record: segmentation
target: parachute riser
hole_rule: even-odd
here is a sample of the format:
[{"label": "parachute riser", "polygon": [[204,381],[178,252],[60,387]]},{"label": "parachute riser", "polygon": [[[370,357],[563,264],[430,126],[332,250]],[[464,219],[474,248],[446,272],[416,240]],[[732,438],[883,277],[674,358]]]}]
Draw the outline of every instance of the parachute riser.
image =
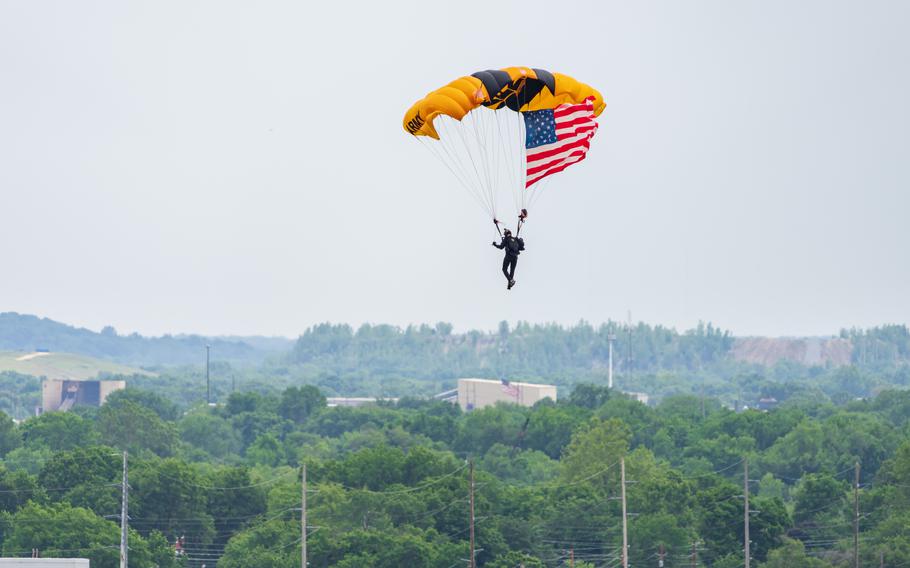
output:
[{"label": "parachute riser", "polygon": [[528,212],[527,209],[522,209],[518,217],[518,220],[516,232],[516,239],[520,234],[520,232],[525,220],[528,216]]}]

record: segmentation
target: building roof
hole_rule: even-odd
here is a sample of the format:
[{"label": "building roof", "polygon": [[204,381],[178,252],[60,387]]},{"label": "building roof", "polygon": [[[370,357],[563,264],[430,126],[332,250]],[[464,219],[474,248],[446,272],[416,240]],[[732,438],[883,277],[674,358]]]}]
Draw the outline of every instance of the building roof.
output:
[{"label": "building roof", "polygon": [[[501,380],[486,379],[474,378],[460,378],[457,382],[463,382],[482,383],[499,385],[504,382]],[[537,383],[531,383],[515,381],[507,381],[511,385],[533,387],[547,387],[556,388],[556,386],[547,384]]]}]

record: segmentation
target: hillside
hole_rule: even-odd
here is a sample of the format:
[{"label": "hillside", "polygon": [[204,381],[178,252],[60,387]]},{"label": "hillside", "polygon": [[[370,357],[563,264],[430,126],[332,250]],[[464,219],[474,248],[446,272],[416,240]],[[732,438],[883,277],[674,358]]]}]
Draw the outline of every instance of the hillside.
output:
[{"label": "hillside", "polygon": [[[210,338],[194,335],[146,337],[137,334],[119,335],[112,327],[106,327],[101,333],[68,325],[45,318],[11,312],[0,313],[0,350],[27,352],[46,349],[52,352],[75,353],[108,360],[127,365],[144,366],[200,365],[205,359],[205,345],[211,344],[213,357],[220,361],[244,364],[255,364],[261,362],[272,353],[272,349],[257,348],[245,341],[232,339]],[[275,345],[275,341],[263,340],[260,345]]]},{"label": "hillside", "polygon": [[154,374],[143,370],[108,361],[87,356],[68,353],[34,352],[30,353],[20,352],[0,351],[0,372],[11,372],[38,377],[44,377],[56,379],[88,379],[107,374],[114,375],[134,375],[139,374],[151,376]]}]

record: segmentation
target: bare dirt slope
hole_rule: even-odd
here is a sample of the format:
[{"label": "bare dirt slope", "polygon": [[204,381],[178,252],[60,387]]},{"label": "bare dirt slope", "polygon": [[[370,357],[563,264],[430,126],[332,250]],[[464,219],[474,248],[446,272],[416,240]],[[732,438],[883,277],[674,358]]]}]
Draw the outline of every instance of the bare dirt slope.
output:
[{"label": "bare dirt slope", "polygon": [[838,338],[775,338],[748,337],[736,339],[731,354],[735,360],[771,366],[782,360],[788,360],[807,365],[832,365],[837,366],[850,364],[852,355],[853,346],[849,340]]}]

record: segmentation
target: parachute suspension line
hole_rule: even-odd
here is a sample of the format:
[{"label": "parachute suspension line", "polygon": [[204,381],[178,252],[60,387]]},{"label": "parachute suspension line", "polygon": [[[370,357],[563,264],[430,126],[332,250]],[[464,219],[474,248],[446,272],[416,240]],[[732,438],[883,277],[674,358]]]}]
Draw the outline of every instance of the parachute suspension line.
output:
[{"label": "parachute suspension line", "polygon": [[435,142],[424,141],[422,136],[414,136],[420,143],[450,171],[459,183],[463,186],[478,205],[486,214],[488,212],[487,207],[471,187],[453,167],[450,162],[443,158],[442,154],[435,146]]},{"label": "parachute suspension line", "polygon": [[[423,143],[430,148],[438,147],[442,151],[437,156],[455,176],[471,196],[478,204],[485,213],[488,212],[488,207],[471,182],[459,157],[449,150],[448,145],[440,140],[433,142],[428,141]],[[441,157],[443,152],[446,157]]]},{"label": "parachute suspension line", "polygon": [[455,135],[449,132],[451,129],[449,121],[454,120],[447,117],[439,117],[437,124],[437,129],[439,132],[439,136],[438,140],[452,161],[457,164],[463,173],[466,183],[470,190],[483,205],[483,207],[488,215],[491,211],[491,206],[484,192],[477,173],[475,163],[467,164],[472,158],[465,148],[461,145],[455,143],[456,140]]},{"label": "parachute suspension line", "polygon": [[508,176],[504,176],[504,170],[507,166],[504,142],[499,134],[499,128],[500,118],[496,111],[486,110],[484,114],[487,134],[487,139],[492,142],[493,150],[492,155],[494,159],[493,170],[497,189],[504,184],[508,186],[509,182]]},{"label": "parachute suspension line", "polygon": [[[521,152],[525,143],[521,135],[521,125],[523,118],[520,112],[499,112],[497,125],[500,135],[501,147],[506,175],[505,183],[507,191],[511,197],[515,215],[521,211],[522,167]],[[517,127],[513,129],[511,122],[515,122]]]},{"label": "parachute suspension line", "polygon": [[[460,134],[457,139],[451,131],[454,127],[450,123],[455,121],[445,116],[439,123],[445,133],[440,133],[440,140],[450,156],[462,167],[470,189],[483,204],[483,207],[488,214],[495,217],[495,204],[490,197],[489,192],[485,191],[484,185],[466,139],[460,127],[455,125],[454,129]],[[455,140],[462,139],[462,148],[457,147]],[[470,167],[466,164],[470,160]],[[476,179],[476,183],[469,180]],[[469,175],[472,170],[474,175]]]},{"label": "parachute suspension line", "polygon": [[483,163],[482,155],[478,155],[478,160],[475,160],[472,152],[471,151],[471,146],[465,133],[463,128],[455,128],[458,134],[461,139],[468,157],[470,160],[477,178],[479,186],[485,193],[490,205],[490,210],[491,214],[495,219],[496,213],[496,204],[492,188],[484,184],[484,181],[477,167],[477,161],[479,160]]},{"label": "parachute suspension line", "polygon": [[522,142],[512,137],[511,132],[511,126],[507,121],[521,120],[520,113],[511,113],[504,115],[503,120],[507,122],[505,127],[506,133],[501,139],[503,143],[503,153],[508,156],[509,177],[508,184],[509,193],[512,198],[514,209],[516,213],[520,208],[519,196],[517,188],[520,182],[518,165],[517,145]]},{"label": "parachute suspension line", "polygon": [[524,114],[519,111],[516,123],[516,132],[517,142],[516,147],[518,167],[517,169],[518,181],[515,187],[515,191],[518,192],[518,204],[516,208],[519,213],[527,208],[525,201],[527,175],[526,138],[526,129],[525,125]]},{"label": "parachute suspension line", "polygon": [[484,139],[488,141],[488,150],[485,154],[490,157],[492,177],[491,183],[494,194],[498,194],[503,183],[508,183],[508,180],[503,180],[502,171],[504,163],[502,152],[502,140],[494,131],[494,126],[498,125],[499,121],[499,115],[497,110],[481,109],[476,109],[472,114],[479,115],[483,130]]},{"label": "parachute suspension line", "polygon": [[534,206],[544,191],[549,185],[552,177],[548,176],[536,183],[529,189],[528,202],[528,209]]},{"label": "parachute suspension line", "polygon": [[501,143],[498,149],[502,154],[503,166],[506,171],[506,176],[505,183],[512,188],[517,181],[514,166],[514,152],[509,152],[509,140],[503,136],[502,123],[505,119],[501,119],[497,116],[495,122],[499,139]]},{"label": "parachute suspension line", "polygon": [[[480,150],[478,156],[486,181],[486,185],[493,206],[494,218],[496,209],[495,190],[496,186],[491,171],[493,164],[490,163],[495,156],[490,154],[487,143],[488,138],[486,132],[485,122],[482,114],[480,119],[477,118],[479,113],[478,111],[485,110],[481,107],[470,112],[472,127],[474,138]],[[480,123],[478,126],[478,119]]]},{"label": "parachute suspension line", "polygon": [[[466,164],[462,154],[454,143],[455,138],[447,134],[436,140],[421,141],[429,148],[437,148],[442,152],[434,152],[453,174],[486,214],[491,214],[491,206],[484,194],[472,179],[471,170]],[[444,131],[448,128],[445,120],[440,120],[437,125]]]}]

